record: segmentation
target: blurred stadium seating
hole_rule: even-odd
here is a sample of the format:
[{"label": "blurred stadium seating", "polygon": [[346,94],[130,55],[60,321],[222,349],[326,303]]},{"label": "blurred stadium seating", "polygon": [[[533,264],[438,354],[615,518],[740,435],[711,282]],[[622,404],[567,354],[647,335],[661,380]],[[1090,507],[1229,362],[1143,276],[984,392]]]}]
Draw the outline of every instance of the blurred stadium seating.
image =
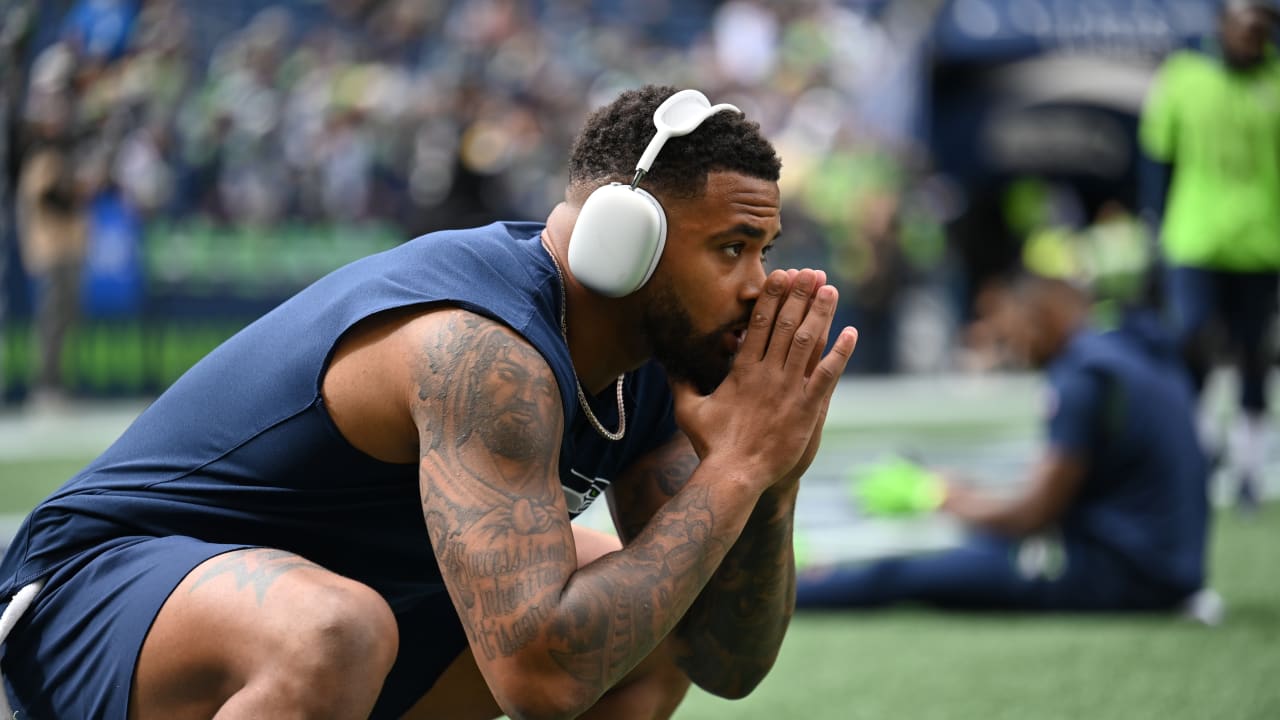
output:
[{"label": "blurred stadium seating", "polygon": [[[746,109],[775,141],[784,160],[787,236],[775,256],[781,265],[826,266],[843,292],[841,321],[859,325],[865,340],[849,371],[875,373],[937,371],[965,366],[961,329],[982,279],[1015,261],[1022,240],[1046,224],[1084,231],[1108,201],[1132,207],[1136,158],[1131,141],[1134,112],[1156,60],[1171,49],[1193,42],[1211,26],[1213,1],[1056,3],[1039,0],[699,0],[634,3],[617,0],[290,0],[268,3],[251,0],[13,0],[0,10],[7,64],[4,109],[9,194],[25,157],[31,124],[59,98],[73,107],[66,142],[79,167],[97,170],[82,304],[86,321],[72,331],[64,364],[74,390],[86,395],[155,393],[206,346],[337,264],[425,232],[507,218],[540,219],[562,193],[568,144],[588,111],[621,88],[649,82],[697,87]],[[30,377],[30,298],[7,201],[0,217],[3,293],[4,396],[20,398]],[[91,358],[117,355],[143,359],[141,372],[119,376],[84,366]],[[166,345],[189,330],[206,338],[175,350]],[[1043,193],[1010,195],[1030,182],[1044,186]]]}]

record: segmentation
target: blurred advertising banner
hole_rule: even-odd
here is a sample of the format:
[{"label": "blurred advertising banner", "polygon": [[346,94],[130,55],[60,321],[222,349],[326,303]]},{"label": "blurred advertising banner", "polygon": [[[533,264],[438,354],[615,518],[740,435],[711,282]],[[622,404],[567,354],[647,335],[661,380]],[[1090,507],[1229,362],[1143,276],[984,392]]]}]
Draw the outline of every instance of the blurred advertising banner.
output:
[{"label": "blurred advertising banner", "polygon": [[[213,224],[202,221],[144,224],[130,207],[108,192],[93,201],[91,227],[81,285],[80,318],[68,332],[61,361],[67,388],[80,396],[127,396],[158,393],[223,340],[309,283],[349,261],[393,247],[403,239],[399,232],[384,224],[332,225],[287,224],[267,227]],[[12,313],[0,331],[0,347],[6,356],[0,388],[13,400],[29,390],[38,364],[29,311]]]}]

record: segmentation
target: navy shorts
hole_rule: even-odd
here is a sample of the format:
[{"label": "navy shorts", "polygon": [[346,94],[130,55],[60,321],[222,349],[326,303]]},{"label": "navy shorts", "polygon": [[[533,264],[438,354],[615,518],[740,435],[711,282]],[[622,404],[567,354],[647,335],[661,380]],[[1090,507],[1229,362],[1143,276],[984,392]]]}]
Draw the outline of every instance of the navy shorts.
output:
[{"label": "navy shorts", "polygon": [[[56,572],[5,642],[3,668],[10,700],[18,718],[93,718],[103,720],[126,720],[134,671],[144,639],[163,604],[182,579],[202,562],[220,554],[254,546],[206,543],[189,537],[174,536],[121,542],[86,563]],[[396,616],[400,632],[400,651],[371,718],[399,717],[420,698],[466,646],[466,638],[447,593],[442,590],[413,601],[411,610],[397,609]]]}]

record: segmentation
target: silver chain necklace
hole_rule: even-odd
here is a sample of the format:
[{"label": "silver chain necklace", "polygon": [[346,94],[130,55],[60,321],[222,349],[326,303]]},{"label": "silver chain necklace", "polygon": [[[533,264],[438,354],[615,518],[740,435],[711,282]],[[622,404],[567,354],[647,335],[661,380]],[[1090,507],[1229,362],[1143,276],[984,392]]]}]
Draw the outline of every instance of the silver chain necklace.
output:
[{"label": "silver chain necklace", "polygon": [[[625,405],[623,396],[624,374],[618,376],[616,383],[616,398],[619,422],[617,432],[611,432],[603,426],[590,407],[571,359],[571,366],[573,370],[578,400],[581,407],[590,423],[601,436],[611,441],[618,441],[624,437],[626,429]],[[555,267],[560,286],[560,327],[563,339],[568,347],[567,328],[567,292],[565,276],[554,254],[543,237],[541,243]]]}]

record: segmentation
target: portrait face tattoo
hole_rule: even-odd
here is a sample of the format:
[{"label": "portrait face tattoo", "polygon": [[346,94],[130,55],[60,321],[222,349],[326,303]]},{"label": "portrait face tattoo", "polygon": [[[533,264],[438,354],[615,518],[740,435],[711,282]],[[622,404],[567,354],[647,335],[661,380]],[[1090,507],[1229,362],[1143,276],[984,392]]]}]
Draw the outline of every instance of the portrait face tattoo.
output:
[{"label": "portrait face tattoo", "polygon": [[486,358],[478,359],[473,372],[473,383],[481,391],[475,394],[476,401],[470,409],[478,419],[475,424],[486,447],[507,457],[518,460],[536,457],[545,451],[524,428],[549,422],[542,410],[547,405],[539,395],[548,396],[554,404],[557,398],[556,390],[547,383],[538,381],[524,364],[528,360],[514,353],[510,344],[492,343]]}]

